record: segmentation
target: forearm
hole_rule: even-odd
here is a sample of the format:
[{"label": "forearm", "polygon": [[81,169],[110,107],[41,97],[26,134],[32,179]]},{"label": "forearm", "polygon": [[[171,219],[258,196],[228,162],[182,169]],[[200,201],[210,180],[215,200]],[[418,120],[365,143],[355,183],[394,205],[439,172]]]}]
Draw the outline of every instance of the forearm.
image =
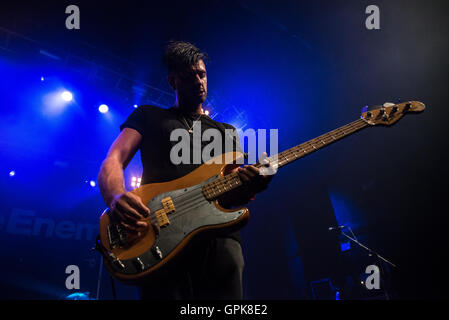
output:
[{"label": "forearm", "polygon": [[103,161],[98,176],[98,183],[101,194],[107,206],[110,207],[110,205],[115,196],[126,192],[124,181],[123,167],[121,163],[116,159],[112,158],[108,158]]}]

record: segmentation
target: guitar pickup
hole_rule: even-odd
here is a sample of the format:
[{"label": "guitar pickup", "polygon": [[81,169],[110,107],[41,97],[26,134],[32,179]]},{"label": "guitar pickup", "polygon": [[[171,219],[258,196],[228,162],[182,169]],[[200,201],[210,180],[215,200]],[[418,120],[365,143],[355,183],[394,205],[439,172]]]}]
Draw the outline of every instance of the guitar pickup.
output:
[{"label": "guitar pickup", "polygon": [[173,201],[170,196],[161,200],[162,206],[163,208],[155,212],[155,216],[160,227],[166,226],[170,224],[170,221],[168,217],[168,214],[175,212],[175,207]]},{"label": "guitar pickup", "polygon": [[172,197],[168,197],[161,200],[165,213],[168,214],[173,213],[175,211],[175,207],[172,199],[170,198]]},{"label": "guitar pickup", "polygon": [[167,216],[165,209],[160,209],[155,212],[155,215],[159,226],[162,227],[167,225],[170,224],[170,221],[168,217]]}]

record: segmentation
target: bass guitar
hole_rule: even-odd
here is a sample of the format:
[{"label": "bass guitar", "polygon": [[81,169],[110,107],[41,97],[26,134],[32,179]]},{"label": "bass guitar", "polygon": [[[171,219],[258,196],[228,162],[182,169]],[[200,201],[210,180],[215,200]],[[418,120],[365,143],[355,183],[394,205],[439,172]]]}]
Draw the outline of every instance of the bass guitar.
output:
[{"label": "bass guitar", "polygon": [[[189,246],[193,239],[202,234],[218,235],[240,229],[248,222],[250,211],[246,208],[226,209],[221,207],[218,200],[228,192],[240,187],[242,183],[237,173],[231,172],[238,164],[227,164],[229,159],[235,160],[243,156],[239,153],[234,152],[220,155],[220,161],[214,158],[183,177],[169,182],[146,184],[132,191],[152,211],[145,221],[156,224],[161,228],[157,237],[151,224],[139,235],[128,233],[112,219],[109,209],[104,210],[99,222],[99,236],[95,247],[102,254],[105,265],[113,277],[127,284],[137,284],[149,280],[160,271],[168,270]],[[363,110],[360,119],[268,158],[272,166],[277,169],[303,157],[341,139],[369,126],[380,125],[391,126],[409,112],[422,112],[426,106],[417,100],[397,104],[387,103],[383,105]],[[255,167],[263,167],[260,163]]]}]

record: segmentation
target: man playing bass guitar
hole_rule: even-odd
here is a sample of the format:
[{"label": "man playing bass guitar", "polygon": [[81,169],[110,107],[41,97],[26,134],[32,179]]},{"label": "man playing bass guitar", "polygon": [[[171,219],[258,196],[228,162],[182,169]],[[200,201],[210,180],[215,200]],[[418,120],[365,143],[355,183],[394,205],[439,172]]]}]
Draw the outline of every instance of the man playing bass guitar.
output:
[{"label": "man playing bass guitar", "polygon": [[[206,99],[207,91],[206,54],[188,42],[170,42],[164,51],[163,61],[168,70],[168,81],[177,96],[173,108],[165,109],[153,106],[140,106],[132,112],[124,123],[120,126],[121,132],[114,142],[101,166],[98,177],[99,187],[104,200],[112,215],[128,233],[138,233],[144,228],[149,227],[143,219],[151,212],[138,196],[126,190],[124,184],[124,170],[137,151],[140,149],[143,169],[142,184],[170,181],[184,176],[202,164],[193,162],[174,164],[170,157],[171,151],[176,142],[170,140],[172,130],[185,129],[191,134],[196,126],[201,127],[201,132],[212,128],[222,132],[223,146],[229,137],[225,134],[225,129],[235,129],[232,125],[215,121],[203,113],[202,105]],[[244,261],[242,253],[240,233],[236,231],[229,234],[197,242],[189,252],[189,259],[184,259],[177,271],[169,276],[139,287],[139,291],[141,299],[242,299],[242,276]],[[220,200],[221,207],[228,208],[243,205],[252,200],[256,194],[266,189],[273,175],[262,175],[254,165],[245,165],[235,169],[244,185]],[[234,151],[242,151],[237,139],[233,139]],[[194,151],[194,143],[190,143],[190,156]],[[157,225],[153,225],[156,234],[161,231]],[[205,142],[199,142],[202,150]]]}]

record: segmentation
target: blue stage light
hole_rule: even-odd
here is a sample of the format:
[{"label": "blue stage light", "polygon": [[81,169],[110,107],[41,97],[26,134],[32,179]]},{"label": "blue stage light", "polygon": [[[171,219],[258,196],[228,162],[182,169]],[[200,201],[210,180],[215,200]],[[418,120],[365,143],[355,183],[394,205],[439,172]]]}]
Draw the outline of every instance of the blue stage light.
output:
[{"label": "blue stage light", "polygon": [[45,81],[45,79],[42,75],[40,79],[42,82]]},{"label": "blue stage light", "polygon": [[342,242],[341,244],[340,242],[340,247],[342,252],[345,251],[347,251],[351,249],[351,245],[350,242]]},{"label": "blue stage light", "polygon": [[90,297],[90,292],[77,292],[66,296],[65,299],[66,300],[95,300],[94,298]]},{"label": "blue stage light", "polygon": [[136,104],[135,103],[134,108],[138,108],[138,105]]},{"label": "blue stage light", "polygon": [[9,172],[9,176],[11,177],[15,176],[15,171],[13,170]]},{"label": "blue stage light", "polygon": [[61,97],[64,101],[68,102],[72,100],[73,98],[73,96],[71,92],[67,91],[63,91],[61,95]]},{"label": "blue stage light", "polygon": [[96,182],[92,180],[90,182],[90,186],[93,187],[97,186],[96,185]]},{"label": "blue stage light", "polygon": [[103,104],[99,106],[99,111],[102,113],[107,113],[109,110],[108,106],[105,104]]}]

